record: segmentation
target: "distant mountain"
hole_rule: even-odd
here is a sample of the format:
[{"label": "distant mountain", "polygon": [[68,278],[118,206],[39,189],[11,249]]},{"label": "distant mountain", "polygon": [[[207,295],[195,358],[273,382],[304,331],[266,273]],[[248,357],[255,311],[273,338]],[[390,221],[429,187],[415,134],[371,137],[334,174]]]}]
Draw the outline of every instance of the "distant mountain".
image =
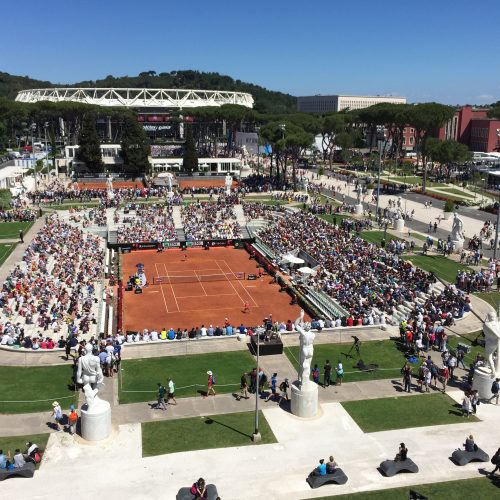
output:
[{"label": "distant mountain", "polygon": [[60,86],[76,87],[159,88],[183,88],[234,91],[238,91],[251,93],[255,100],[255,109],[260,112],[278,114],[296,111],[296,97],[276,91],[271,91],[257,85],[236,80],[228,76],[212,72],[208,73],[190,70],[183,70],[157,74],[155,71],[142,72],[136,76],[115,77],[110,75],[103,79],[94,81],[89,80],[68,85],[62,85],[9,74],[0,72],[0,97],[5,97],[13,100],[19,90],[34,88],[42,88]]}]

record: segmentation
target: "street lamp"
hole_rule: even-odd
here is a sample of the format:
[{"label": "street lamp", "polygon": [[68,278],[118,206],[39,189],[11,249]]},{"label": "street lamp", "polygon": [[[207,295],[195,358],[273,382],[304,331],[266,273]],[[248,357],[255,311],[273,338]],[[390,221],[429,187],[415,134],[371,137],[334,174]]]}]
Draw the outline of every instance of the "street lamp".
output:
[{"label": "street lamp", "polygon": [[259,138],[260,126],[256,126],[255,129],[257,136],[257,175],[259,175],[260,171],[260,149]]},{"label": "street lamp", "polygon": [[35,138],[35,134],[37,127],[36,123],[32,123],[30,127],[32,138],[32,143],[33,167],[35,186],[35,191],[38,191],[38,180],[36,166],[35,148],[34,144]]},{"label": "street lamp", "polygon": [[377,221],[378,219],[380,200],[380,187],[381,167],[382,157],[383,141],[379,140],[378,143],[379,155],[378,170],[377,191],[377,193],[376,214],[375,215]]},{"label": "street lamp", "polygon": [[50,123],[46,122],[44,124],[44,130],[45,150],[45,165],[47,169],[48,180],[49,179],[50,181],[50,173],[48,157],[48,152],[47,133],[47,129]]},{"label": "street lamp", "polygon": [[259,367],[260,345],[260,335],[262,332],[262,328],[257,328],[255,333],[257,336],[257,361],[256,384],[255,412],[255,431],[251,438],[254,443],[259,443],[261,440],[261,435],[259,431],[259,396],[260,398],[259,389]]}]

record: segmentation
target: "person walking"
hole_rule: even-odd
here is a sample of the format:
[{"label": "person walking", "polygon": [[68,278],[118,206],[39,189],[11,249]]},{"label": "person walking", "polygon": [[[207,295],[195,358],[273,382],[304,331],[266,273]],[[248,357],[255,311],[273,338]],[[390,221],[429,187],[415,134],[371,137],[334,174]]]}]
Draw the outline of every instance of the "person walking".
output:
[{"label": "person walking", "polygon": [[328,388],[331,382],[331,373],[332,367],[328,359],[326,362],[324,366],[324,381],[323,386]]},{"label": "person walking", "polygon": [[235,398],[239,401],[242,397],[245,399],[249,399],[248,393],[248,389],[247,376],[246,372],[243,372],[240,381],[240,394]]},{"label": "person walking", "polygon": [[212,394],[216,397],[216,393],[214,388],[215,382],[215,378],[212,371],[208,370],[207,373],[208,377],[207,382],[207,390],[205,398]]},{"label": "person walking", "polygon": [[76,434],[76,431],[78,419],[78,415],[73,404],[70,407],[70,412],[68,416],[69,430],[70,434],[72,435]]},{"label": "person walking", "polygon": [[499,392],[500,388],[499,381],[500,383],[500,378],[496,378],[494,382],[492,383],[491,390],[492,395],[488,400],[488,402],[490,402],[494,399],[496,400],[495,404],[498,405],[499,399]]},{"label": "person walking", "polygon": [[271,392],[265,400],[266,402],[272,399],[274,400],[278,394],[277,393],[277,373],[273,373],[272,377],[271,378]]},{"label": "person walking", "polygon": [[319,384],[320,374],[320,372],[317,364],[315,364],[313,369],[312,372],[313,381],[317,384]]},{"label": "person walking", "polygon": [[175,384],[173,380],[169,376],[168,381],[168,395],[167,404],[171,404],[169,400],[172,400],[174,405],[177,405],[177,402],[175,398]]},{"label": "person walking", "polygon": [[20,229],[19,234],[20,243],[24,243],[24,234],[22,229],[21,231]]},{"label": "person walking", "polygon": [[255,393],[257,390],[257,373],[256,368],[255,369],[254,367],[250,373],[250,391],[251,393]]},{"label": "person walking", "polygon": [[408,362],[402,369],[402,370],[404,391],[410,393],[411,391],[412,369]]},{"label": "person walking", "polygon": [[57,432],[61,432],[63,430],[61,426],[61,421],[63,416],[62,411],[62,409],[60,405],[56,400],[52,404],[53,410],[51,415],[53,416],[55,425]]},{"label": "person walking", "polygon": [[336,384],[340,386],[342,385],[342,383],[344,375],[344,371],[342,362],[339,360],[337,365],[336,368]]},{"label": "person walking", "polygon": [[279,387],[280,389],[280,396],[281,398],[279,403],[280,405],[283,399],[287,401],[289,401],[288,391],[289,387],[290,387],[288,378],[285,378],[281,383]]},{"label": "person walking", "polygon": [[494,470],[487,475],[490,477],[492,477],[500,468],[500,448],[498,448],[498,449],[491,459],[492,464],[496,465],[495,466]]},{"label": "person walking", "polygon": [[157,402],[156,409],[168,410],[167,409],[167,408],[165,400],[166,389],[165,388],[161,383],[157,383],[158,388],[157,397]]}]

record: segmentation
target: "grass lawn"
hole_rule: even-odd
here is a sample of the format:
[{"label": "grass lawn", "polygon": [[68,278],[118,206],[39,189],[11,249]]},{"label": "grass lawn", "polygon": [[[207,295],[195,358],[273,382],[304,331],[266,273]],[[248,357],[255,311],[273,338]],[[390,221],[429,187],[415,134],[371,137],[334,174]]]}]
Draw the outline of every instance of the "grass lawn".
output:
[{"label": "grass lawn", "polygon": [[[216,393],[229,393],[238,389],[240,384],[240,378],[243,371],[249,372],[256,365],[254,359],[248,351],[233,351],[231,352],[209,353],[205,354],[126,360],[122,362],[122,367],[119,398],[121,404],[130,403],[152,401],[156,400],[157,385],[158,381],[165,385],[169,376],[174,380],[176,387],[176,397],[190,397],[199,395],[201,391],[206,390],[207,376],[207,371],[211,369],[216,377]],[[128,391],[141,391],[139,392],[126,392]]]},{"label": "grass lawn", "polygon": [[466,366],[472,363],[475,359],[477,354],[484,356],[485,352],[484,347],[476,342],[476,339],[482,339],[484,342],[484,337],[481,335],[482,331],[477,331],[473,332],[470,332],[456,336],[449,336],[447,344],[450,349],[455,350],[458,343],[469,345],[471,348],[471,352],[468,354],[466,354],[464,359]]},{"label": "grass lawn", "polygon": [[63,410],[69,408],[70,404],[75,403],[77,398],[72,385],[72,366],[68,364],[48,367],[20,367],[0,366],[0,413],[16,413],[47,412],[47,420],[50,420],[49,415],[52,409],[51,403],[55,400],[60,402]]},{"label": "grass lawn", "polygon": [[33,221],[29,222],[0,222],[0,239],[15,239],[19,238],[19,231],[22,230],[25,236],[34,223]]},{"label": "grass lawn", "polygon": [[351,216],[347,215],[342,215],[338,214],[334,215],[330,214],[318,214],[317,216],[322,219],[328,222],[333,224],[334,218],[336,219],[338,225],[342,220],[346,219],[350,219],[353,220],[355,219]]},{"label": "grass lawn", "polygon": [[499,307],[500,301],[500,292],[479,292],[473,294],[485,301],[489,304],[497,311]]},{"label": "grass lawn", "polygon": [[[352,351],[353,358],[348,358],[344,355],[348,353],[352,344],[318,344],[314,346],[314,353],[312,365],[317,364],[320,369],[320,380],[323,381],[323,367],[327,358],[334,368],[340,359],[343,364],[345,373],[344,378],[344,382],[352,382],[400,377],[400,371],[406,360],[402,352],[398,350],[395,342],[391,340],[385,340],[383,341],[371,341],[361,342],[360,352],[362,360],[367,364],[379,364],[379,369],[373,372],[362,372],[353,366],[359,361],[356,352]],[[293,346],[283,349],[286,355],[295,368],[298,368],[299,346]],[[350,335],[346,333],[346,338],[350,339]],[[354,329],[348,333],[356,333]],[[332,375],[334,380],[335,374],[333,370]]]},{"label": "grass lawn", "polygon": [[[178,452],[205,449],[243,446],[252,444],[251,437],[255,429],[255,412],[246,412],[196,417],[157,422],[142,423],[142,444],[143,456],[152,456]],[[261,444],[275,443],[276,439],[263,414],[259,411],[259,429],[262,439]]]},{"label": "grass lawn", "polygon": [[471,200],[473,198],[466,196],[468,195],[463,195],[459,197],[455,195],[455,197],[453,194],[449,194],[445,191],[438,191],[430,189],[425,189],[428,194],[436,195],[450,200],[454,202],[462,202]]},{"label": "grass lawn", "polygon": [[453,194],[461,196],[468,198],[474,198],[474,196],[467,192],[465,192],[456,188],[450,187],[439,188],[447,193]]},{"label": "grass lawn", "polygon": [[[381,243],[384,238],[384,231],[380,231],[374,230],[376,231],[361,231],[359,235],[366,241],[370,243],[374,243],[380,247]],[[405,240],[398,238],[394,235],[388,232],[387,231],[386,238],[386,243],[388,243],[392,240],[397,241],[405,241]],[[415,245],[415,249],[419,249],[419,246]],[[409,242],[406,242],[408,246],[406,247],[409,248]]]},{"label": "grass lawn", "polygon": [[[470,479],[418,485],[367,492],[353,493],[342,495],[327,497],[322,497],[316,500],[325,500],[329,499],[342,500],[400,500],[407,499],[411,489],[428,498],[434,500],[469,500],[472,496],[485,500],[494,499],[498,498],[500,493],[498,480],[492,480],[485,478]],[[486,469],[491,468],[487,464]]]},{"label": "grass lawn", "polygon": [[9,256],[15,248],[17,244],[13,243],[9,243],[7,244],[0,244],[0,264],[1,266],[4,262]]},{"label": "grass lawn", "polygon": [[[37,445],[41,450],[45,450],[50,434],[40,434],[30,435],[16,436],[0,437],[0,450],[1,448],[6,455],[9,449],[12,458],[16,449],[20,449],[24,453],[27,448],[26,443],[31,442]],[[40,464],[36,464],[36,468],[39,468]]]},{"label": "grass lawn", "polygon": [[440,255],[420,255],[416,256],[403,257],[411,262],[416,266],[428,272],[433,272],[436,276],[449,283],[455,283],[457,272],[460,270],[472,271],[473,270],[464,265]]},{"label": "grass lawn", "polygon": [[[345,409],[365,433],[399,429],[459,423],[464,423],[464,418],[456,402],[445,394],[438,393],[430,394],[346,402],[342,403]],[[469,417],[468,422],[478,422],[478,418],[473,415]]]}]

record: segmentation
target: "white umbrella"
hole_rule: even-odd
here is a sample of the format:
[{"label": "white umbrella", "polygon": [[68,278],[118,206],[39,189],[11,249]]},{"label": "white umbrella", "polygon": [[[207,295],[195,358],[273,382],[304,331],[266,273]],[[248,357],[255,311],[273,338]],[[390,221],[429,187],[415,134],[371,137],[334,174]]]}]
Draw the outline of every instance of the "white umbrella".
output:
[{"label": "white umbrella", "polygon": [[314,274],[315,271],[309,267],[305,266],[298,269],[299,272],[305,275],[309,275]]}]

